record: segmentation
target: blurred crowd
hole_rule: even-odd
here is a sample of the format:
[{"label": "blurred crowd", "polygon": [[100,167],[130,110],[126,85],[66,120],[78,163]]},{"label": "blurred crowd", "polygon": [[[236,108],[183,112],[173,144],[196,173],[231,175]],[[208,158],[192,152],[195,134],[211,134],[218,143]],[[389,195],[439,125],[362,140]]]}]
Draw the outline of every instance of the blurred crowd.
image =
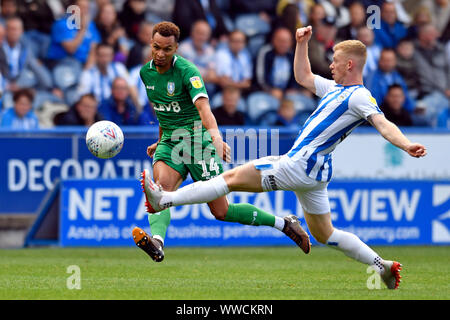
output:
[{"label": "blurred crowd", "polygon": [[316,97],[296,83],[293,73],[293,62],[295,46],[295,30],[300,26],[313,25],[313,35],[308,47],[312,72],[331,79],[330,67],[335,43],[349,39],[358,39],[367,46],[367,61],[364,72],[364,84],[371,92],[388,119],[400,126],[413,126],[450,128],[450,0],[393,0],[389,1],[307,0],[81,0],[74,1],[32,0],[1,0],[0,27],[0,78],[1,102],[0,127],[19,129],[49,128],[54,126],[73,125],[88,126],[101,119],[110,120],[120,125],[157,125],[157,120],[146,96],[146,91],[139,77],[139,69],[152,58],[150,44],[154,24],[164,20],[175,22],[182,29],[178,54],[195,63],[203,77],[218,125],[266,125],[298,128],[314,110],[317,102]]}]

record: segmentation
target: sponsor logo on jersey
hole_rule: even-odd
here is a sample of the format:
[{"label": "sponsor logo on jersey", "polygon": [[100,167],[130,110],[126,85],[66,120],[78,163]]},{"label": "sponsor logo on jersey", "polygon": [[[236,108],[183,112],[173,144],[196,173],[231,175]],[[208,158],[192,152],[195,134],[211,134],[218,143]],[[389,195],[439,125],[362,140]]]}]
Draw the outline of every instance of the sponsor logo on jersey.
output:
[{"label": "sponsor logo on jersey", "polygon": [[173,96],[175,91],[175,83],[173,82],[168,82],[167,85],[167,92],[169,96]]},{"label": "sponsor logo on jersey", "polygon": [[153,90],[156,88],[153,86],[148,86],[148,85],[145,87],[149,90]]},{"label": "sponsor logo on jersey", "polygon": [[190,81],[193,87],[197,89],[202,88],[203,85],[201,80],[199,76],[195,76],[190,78]]}]

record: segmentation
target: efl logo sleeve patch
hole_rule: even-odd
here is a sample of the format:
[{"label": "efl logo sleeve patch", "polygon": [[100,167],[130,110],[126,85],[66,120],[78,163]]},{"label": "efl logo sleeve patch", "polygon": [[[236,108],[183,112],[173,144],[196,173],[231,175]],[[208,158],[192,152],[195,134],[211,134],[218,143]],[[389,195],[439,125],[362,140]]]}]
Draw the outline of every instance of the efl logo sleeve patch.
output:
[{"label": "efl logo sleeve patch", "polygon": [[199,76],[193,76],[195,77],[191,77],[190,80],[191,83],[194,88],[199,89],[203,87],[203,86],[202,82]]}]

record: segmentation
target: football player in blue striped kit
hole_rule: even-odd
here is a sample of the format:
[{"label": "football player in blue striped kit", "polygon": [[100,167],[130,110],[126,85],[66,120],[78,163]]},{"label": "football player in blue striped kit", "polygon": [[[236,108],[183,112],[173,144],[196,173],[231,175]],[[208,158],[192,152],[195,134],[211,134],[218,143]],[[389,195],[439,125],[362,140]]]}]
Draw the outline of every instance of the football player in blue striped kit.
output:
[{"label": "football player in blue striped kit", "polygon": [[426,149],[422,144],[410,142],[395,125],[386,119],[368,90],[364,87],[362,73],[366,58],[366,47],[359,40],[350,40],[339,43],[334,47],[333,61],[330,67],[334,80],[325,79],[312,73],[308,57],[308,42],[312,34],[312,26],[297,29],[296,36],[296,49],[294,61],[294,71],[297,82],[321,98],[318,106],[305,123],[290,151],[286,154],[278,157],[265,157],[235,168],[207,181],[197,182],[173,192],[166,192],[148,178],[144,180],[144,190],[154,211],[159,211],[171,206],[208,202],[234,191],[261,192],[276,190],[290,190],[295,192],[303,208],[306,222],[313,237],[319,242],[341,251],[351,258],[374,267],[390,290],[399,287],[401,264],[395,261],[384,260],[355,235],[335,228],[332,225],[327,187],[332,175],[332,151],[356,127],[367,120],[377,129],[384,138],[413,157],[422,157],[426,155]]}]

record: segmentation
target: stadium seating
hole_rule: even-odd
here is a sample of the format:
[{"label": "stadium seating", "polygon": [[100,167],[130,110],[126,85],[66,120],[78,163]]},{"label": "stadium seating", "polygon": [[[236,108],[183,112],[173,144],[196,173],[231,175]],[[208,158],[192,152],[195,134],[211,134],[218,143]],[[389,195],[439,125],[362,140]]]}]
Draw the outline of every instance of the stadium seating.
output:
[{"label": "stadium seating", "polygon": [[[222,97],[222,93],[220,92],[218,93],[217,93],[212,97],[211,104],[211,108],[213,109],[221,106],[223,102]],[[241,97],[238,103],[237,110],[245,113],[246,111],[247,113],[247,105],[245,99]]]},{"label": "stadium seating", "polygon": [[247,113],[248,113],[249,118],[252,123],[257,124],[259,120],[263,114],[272,111],[277,111],[279,104],[279,100],[267,93],[260,91],[249,94],[247,99],[248,109]]}]

